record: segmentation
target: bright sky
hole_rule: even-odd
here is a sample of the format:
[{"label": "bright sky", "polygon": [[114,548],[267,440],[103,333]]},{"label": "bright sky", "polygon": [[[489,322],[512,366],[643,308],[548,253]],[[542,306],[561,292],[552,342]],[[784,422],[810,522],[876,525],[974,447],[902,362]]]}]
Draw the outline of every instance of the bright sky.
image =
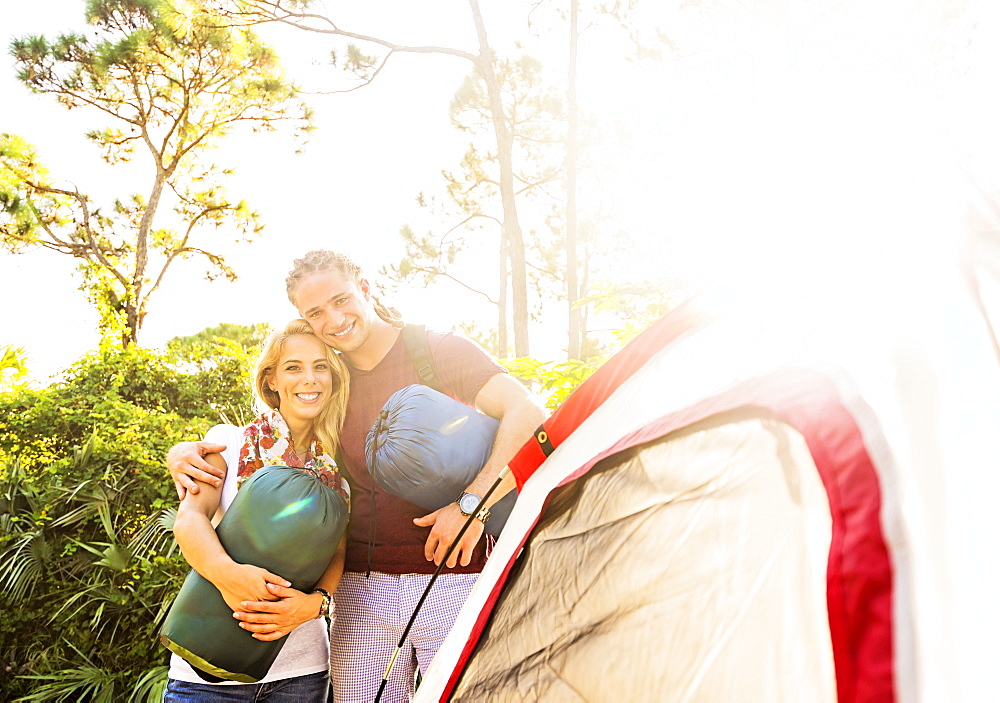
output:
[{"label": "bright sky", "polygon": [[[250,246],[219,245],[242,278],[234,284],[204,281],[197,261],[176,263],[153,298],[140,340],[146,346],[157,346],[177,335],[191,334],[223,321],[247,324],[263,321],[278,325],[295,315],[284,294],[283,281],[293,258],[313,248],[345,248],[374,276],[387,258],[397,259],[403,252],[397,230],[419,211],[414,200],[419,190],[438,184],[440,169],[456,164],[464,144],[448,123],[447,105],[468,69],[464,62],[429,56],[398,60],[373,86],[344,95],[314,99],[319,126],[303,155],[296,155],[289,141],[277,135],[253,135],[229,146],[237,176],[228,190],[261,211],[268,226],[264,236]],[[59,371],[97,343],[96,316],[77,289],[70,257],[39,250],[23,256],[0,253],[0,294],[10,303],[0,341],[26,348],[31,369],[42,376]],[[105,167],[83,135],[86,130],[107,124],[99,115],[63,111],[50,96],[32,96],[14,77],[12,61],[5,51],[0,60],[0,131],[17,133],[36,145],[51,172],[112,197],[147,191],[146,182],[130,183],[124,169]],[[45,0],[4,7],[3,41],[34,32],[52,36],[81,25],[83,0]],[[418,314],[432,324],[450,327],[459,322],[438,304],[421,310],[419,290],[391,300],[408,314]],[[430,27],[425,34],[427,41],[447,41],[441,30]]]},{"label": "bright sky", "polygon": [[[622,37],[586,28],[581,41],[581,101],[610,125],[611,142],[588,156],[610,168],[586,199],[606,206],[612,225],[643,235],[629,262],[633,277],[684,275],[733,290],[802,300],[826,315],[864,310],[867,299],[891,305],[894,297],[919,289],[921,305],[899,306],[908,317],[868,315],[869,329],[854,328],[862,340],[890,326],[925,342],[930,355],[955,361],[984,352],[947,333],[951,304],[965,289],[943,274],[939,254],[954,222],[952,168],[957,162],[986,191],[1000,191],[1000,25],[996,0],[957,2],[926,0],[720,0],[671,4],[652,0],[642,4],[635,25],[677,38],[679,57],[653,67],[629,62]],[[283,140],[265,135],[242,140],[231,150],[239,176],[230,189],[262,212],[269,229],[254,246],[226,250],[241,282],[206,284],[193,264],[175,267],[153,300],[140,341],[151,347],[221,322],[281,324],[295,313],[284,299],[283,280],[292,258],[314,247],[345,248],[374,276],[381,264],[400,257],[399,227],[418,218],[415,194],[440,184],[440,170],[455,167],[466,143],[449,125],[447,107],[469,66],[443,57],[401,56],[369,88],[316,100],[319,128],[304,156],[294,156]],[[23,346],[36,376],[54,374],[97,344],[94,315],[77,289],[67,257],[35,252],[22,256],[0,255],[0,293],[5,303],[0,344]],[[124,170],[105,170],[81,135],[104,121],[61,111],[47,96],[31,96],[15,81],[9,57],[0,55],[0,131],[13,132],[36,144],[51,171],[88,188],[96,181],[122,196]],[[960,582],[967,587],[992,588],[996,567],[984,529],[996,493],[995,464],[974,466],[975,457],[961,464],[967,486],[983,487],[980,511],[966,509],[964,490],[948,496],[950,532],[939,539],[968,568]],[[380,1],[337,4],[358,12],[357,29],[386,28],[401,42],[469,45],[472,35],[466,4],[460,0],[435,1],[434,14],[423,16],[423,4],[396,0],[388,12]],[[84,0],[37,0],[5,4],[1,34],[5,44],[11,36],[72,30]],[[392,297],[404,314],[446,329],[465,319],[493,320],[490,308],[466,308],[452,287],[433,294],[411,290]],[[495,45],[525,33],[529,2],[482,0]],[[870,359],[860,358],[856,373],[894,392],[887,374]],[[956,605],[961,622],[976,630],[978,598],[966,598]],[[990,669],[970,654],[961,666],[983,679]],[[969,428],[941,427],[948,442],[959,443]],[[278,52],[309,48],[297,33]],[[995,417],[980,414],[983,436],[995,431]],[[974,378],[949,389],[976,388]],[[953,393],[944,400],[960,407],[963,401]]]},{"label": "bright sky", "polygon": [[[684,276],[737,288],[834,289],[842,285],[840,269],[857,261],[859,250],[876,267],[910,234],[896,227],[894,237],[871,246],[871,218],[892,218],[880,196],[899,199],[912,184],[896,176],[919,169],[929,150],[957,156],[987,190],[1000,190],[996,104],[992,66],[999,66],[996,12],[987,2],[969,0],[970,13],[947,16],[939,2],[773,0],[750,4],[731,0],[694,3],[642,3],[635,20],[646,36],[657,26],[677,42],[678,56],[660,64],[635,64],[622,35],[585,25],[581,41],[581,102],[610,125],[610,142],[589,155],[609,168],[595,192],[582,194],[582,202],[601,199],[612,224],[641,235],[628,272],[635,277]],[[268,226],[262,239],[250,246],[221,248],[242,277],[236,284],[203,282],[196,262],[177,265],[155,295],[140,340],[150,347],[222,322],[281,324],[294,312],[284,299],[283,279],[293,257],[315,247],[346,248],[374,277],[380,265],[401,255],[399,228],[424,216],[415,204],[416,193],[439,186],[441,169],[455,168],[466,140],[448,124],[447,105],[469,67],[465,62],[438,56],[397,56],[373,85],[347,94],[314,99],[319,128],[303,155],[295,156],[283,138],[260,134],[229,146],[238,175],[229,190],[261,211]],[[36,251],[24,256],[0,255],[0,292],[9,303],[0,342],[26,347],[35,375],[54,374],[97,344],[94,315],[76,287],[69,257]],[[88,189],[97,181],[112,197],[147,188],[129,183],[126,170],[104,168],[82,133],[107,123],[98,116],[63,111],[47,96],[31,96],[14,78],[9,56],[0,56],[0,130],[17,133],[36,144],[49,169]],[[357,12],[346,20],[360,31],[379,31],[402,43],[474,46],[467,3],[451,0],[426,17],[415,3],[338,3],[337,12]],[[390,300],[407,315],[446,329],[468,319],[493,320],[493,311],[445,285],[438,292],[402,291]],[[84,0],[41,0],[5,8],[3,39],[30,33],[56,34],[78,25]],[[533,43],[527,28],[530,3],[483,1],[493,44],[504,48],[514,37]],[[328,44],[290,30],[272,40],[303,83],[310,56],[323,56]],[[542,11],[530,13],[533,29],[544,35],[550,61],[562,51],[559,34],[548,32]],[[536,356],[555,358],[559,352],[534,346]]]}]

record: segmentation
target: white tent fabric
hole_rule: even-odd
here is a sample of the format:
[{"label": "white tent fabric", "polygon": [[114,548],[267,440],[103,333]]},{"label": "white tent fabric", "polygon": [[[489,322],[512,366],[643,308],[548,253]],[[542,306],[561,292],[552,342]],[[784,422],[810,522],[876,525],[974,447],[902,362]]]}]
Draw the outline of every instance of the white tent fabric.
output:
[{"label": "white tent fabric", "polygon": [[[529,556],[500,603],[490,630],[504,633],[501,638],[488,635],[465,675],[473,683],[459,686],[452,700],[656,700],[695,701],[836,701],[836,688],[825,601],[826,557],[831,528],[824,490],[802,437],[776,419],[760,417],[693,428],[682,436],[648,445],[585,482],[573,502],[593,509],[554,511],[534,532]],[[557,590],[550,590],[552,572],[564,573]],[[635,646],[622,647],[623,632]],[[554,597],[533,598],[544,591]]]},{"label": "white tent fabric", "polygon": [[[575,526],[552,533],[552,505],[546,506],[542,523],[535,529],[467,671],[476,683],[456,689],[455,699],[477,700],[488,692],[491,700],[606,700],[612,690],[624,691],[626,701],[652,692],[671,691],[671,699],[699,701],[725,700],[742,688],[741,700],[836,700],[830,637],[825,605],[830,535],[830,510],[816,470],[800,435],[762,408],[746,404],[748,399],[763,401],[774,384],[768,382],[726,394],[686,417],[682,405],[676,419],[653,431],[653,444],[640,444],[636,460],[627,452],[614,451],[601,465],[615,464],[598,478],[587,472],[570,511]],[[617,392],[559,448],[529,481],[519,501],[533,494],[536,481],[551,479],[559,485],[557,456],[577,437],[589,436],[588,423],[630,415]],[[608,572],[604,591],[574,597],[574,586],[595,562]],[[787,370],[792,393],[826,400],[808,382],[819,374]],[[656,360],[621,388],[637,389],[659,380],[648,372],[671,367]],[[641,611],[641,621],[656,627],[645,631],[617,612],[623,608]],[[612,651],[633,662],[632,666],[603,671]],[[494,553],[482,580],[492,579],[506,555]],[[654,575],[639,601],[633,587],[649,571]],[[571,628],[565,634],[538,613],[548,613]],[[621,497],[591,486],[608,479]],[[569,465],[584,466],[608,449],[603,446],[582,462],[571,460]],[[491,657],[500,659],[500,672],[482,671]],[[575,628],[579,618],[594,620],[594,627]],[[539,611],[523,612],[517,605],[523,599]],[[579,534],[579,542],[566,539],[566,529]],[[567,696],[567,690],[585,691],[579,697]],[[523,630],[540,632],[541,643]],[[678,345],[695,344],[696,334]],[[490,598],[477,588],[472,597]],[[609,632],[606,638],[595,636],[594,630]],[[561,557],[550,556],[550,542]],[[654,492],[649,483],[667,486]],[[538,671],[553,675],[536,680]],[[564,652],[560,641],[572,644]]]},{"label": "white tent fabric", "polygon": [[[770,301],[710,307],[720,313],[705,324],[691,325],[659,350],[571,433],[530,477],[480,580],[417,693],[417,700],[736,700],[865,700],[854,673],[838,660],[833,622],[818,636],[817,623],[827,616],[817,589],[817,564],[831,552],[823,531],[832,513],[815,495],[817,454],[840,446],[820,422],[805,433],[786,418],[748,412],[765,408],[773,389],[808,374],[857,434],[877,481],[865,485],[878,509],[877,530],[891,570],[891,641],[875,648],[892,691],[873,688],[875,701],[978,701],[994,689],[990,672],[999,656],[1000,609],[992,593],[997,582],[995,498],[1000,492],[1000,366],[987,322],[963,262],[969,231],[958,226],[915,244],[898,270],[885,270],[881,287],[867,281],[864,296],[852,296],[847,271],[844,289],[791,306]],[[658,496],[647,523],[621,534],[611,529],[624,514],[640,515],[651,495]],[[858,629],[878,626],[862,596],[848,608]],[[705,489],[723,477],[755,476],[760,492],[731,480],[722,493]],[[610,619],[636,600],[641,592],[654,609]],[[979,286],[998,286],[995,267],[978,264]],[[775,504],[794,482],[803,492],[800,504]],[[632,447],[625,441],[660,423],[665,430]],[[604,638],[595,623],[613,623],[618,639]],[[792,470],[773,442],[785,436]],[[584,507],[559,508],[569,494]],[[999,227],[992,226],[982,238],[995,243]],[[574,548],[558,554],[557,544],[580,541]],[[781,528],[770,534],[765,514]],[[654,482],[646,476],[654,464],[659,472]]]},{"label": "white tent fabric", "polygon": [[[655,693],[671,700],[859,700],[831,687],[830,633],[817,637],[816,620],[825,616],[815,581],[823,524],[830,514],[816,499],[803,502],[794,515],[757,497],[777,498],[790,483],[760,418],[672,434],[627,458],[614,456],[616,443],[663,418],[732,394],[746,381],[783,377],[804,368],[829,381],[858,431],[878,476],[880,528],[892,569],[891,697],[899,701],[976,700],[991,688],[988,672],[999,654],[994,634],[1000,621],[990,585],[995,583],[993,496],[997,495],[1000,448],[1000,373],[987,326],[954,257],[944,262],[927,290],[913,284],[867,306],[789,316],[763,306],[731,310],[706,325],[690,329],[655,355],[571,434],[529,479],[479,582],[419,690],[417,700],[588,700],[632,700]],[[601,539],[601,525],[617,523],[616,511],[648,494],[636,464],[660,466],[659,482],[689,482],[681,500],[662,490],[654,520],[623,537]],[[654,616],[619,620],[617,640],[582,638],[579,621],[629,606],[644,583],[652,583],[661,600]],[[581,488],[580,496],[592,495],[586,509],[551,516],[557,487],[569,484],[609,450],[620,466]],[[753,474],[770,487],[750,499],[740,493],[697,492],[720,477],[720,462],[737,474]],[[815,476],[797,438],[794,466],[805,495],[813,495]],[[547,559],[550,547],[584,531],[587,524],[594,528],[579,546]],[[788,542],[758,531],[764,513],[783,526]],[[773,566],[762,556],[786,543]],[[796,438],[796,430],[779,422],[780,434]],[[708,603],[708,594],[728,594]]]}]

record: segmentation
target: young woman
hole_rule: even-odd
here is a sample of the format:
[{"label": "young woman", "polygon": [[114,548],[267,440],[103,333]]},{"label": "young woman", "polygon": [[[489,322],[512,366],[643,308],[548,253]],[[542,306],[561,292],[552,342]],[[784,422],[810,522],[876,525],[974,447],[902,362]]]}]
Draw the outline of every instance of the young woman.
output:
[{"label": "young woman", "polygon": [[[189,565],[218,588],[241,625],[255,638],[266,641],[288,638],[266,677],[257,683],[208,682],[181,658],[172,654],[165,701],[326,701],[329,684],[329,639],[324,616],[343,572],[345,553],[344,540],[311,594],[296,590],[282,577],[256,565],[236,563],[224,550],[213,527],[235,497],[239,485],[259,468],[276,464],[316,470],[323,482],[347,498],[349,491],[333,460],[348,396],[348,375],[340,360],[313,334],[308,324],[298,319],[267,339],[256,366],[254,387],[258,400],[267,409],[245,428],[219,424],[207,433],[205,440],[227,446],[223,454],[209,454],[205,459],[226,472],[222,487],[205,486],[196,494],[189,492],[180,505],[173,532]],[[257,618],[255,612],[268,612],[267,623]]]}]

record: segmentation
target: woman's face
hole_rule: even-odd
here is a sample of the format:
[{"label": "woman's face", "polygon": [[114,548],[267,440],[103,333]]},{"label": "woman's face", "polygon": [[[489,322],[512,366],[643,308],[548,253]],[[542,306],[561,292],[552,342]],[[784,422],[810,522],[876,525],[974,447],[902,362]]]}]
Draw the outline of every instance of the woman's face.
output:
[{"label": "woman's face", "polygon": [[326,356],[326,347],[317,337],[306,335],[293,335],[286,340],[276,365],[267,378],[268,387],[279,395],[279,410],[285,421],[313,421],[332,397],[333,385],[332,370]]}]

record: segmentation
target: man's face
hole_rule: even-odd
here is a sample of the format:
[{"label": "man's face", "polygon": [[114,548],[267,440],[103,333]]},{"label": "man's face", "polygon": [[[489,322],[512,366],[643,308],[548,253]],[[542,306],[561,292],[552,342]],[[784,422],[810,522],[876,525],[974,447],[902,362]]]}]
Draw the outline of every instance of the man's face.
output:
[{"label": "man's face", "polygon": [[295,294],[295,303],[301,317],[307,321],[316,335],[333,349],[348,354],[359,349],[367,340],[371,332],[374,313],[369,297],[369,285],[364,279],[360,285],[336,270],[314,273],[302,281]]}]

